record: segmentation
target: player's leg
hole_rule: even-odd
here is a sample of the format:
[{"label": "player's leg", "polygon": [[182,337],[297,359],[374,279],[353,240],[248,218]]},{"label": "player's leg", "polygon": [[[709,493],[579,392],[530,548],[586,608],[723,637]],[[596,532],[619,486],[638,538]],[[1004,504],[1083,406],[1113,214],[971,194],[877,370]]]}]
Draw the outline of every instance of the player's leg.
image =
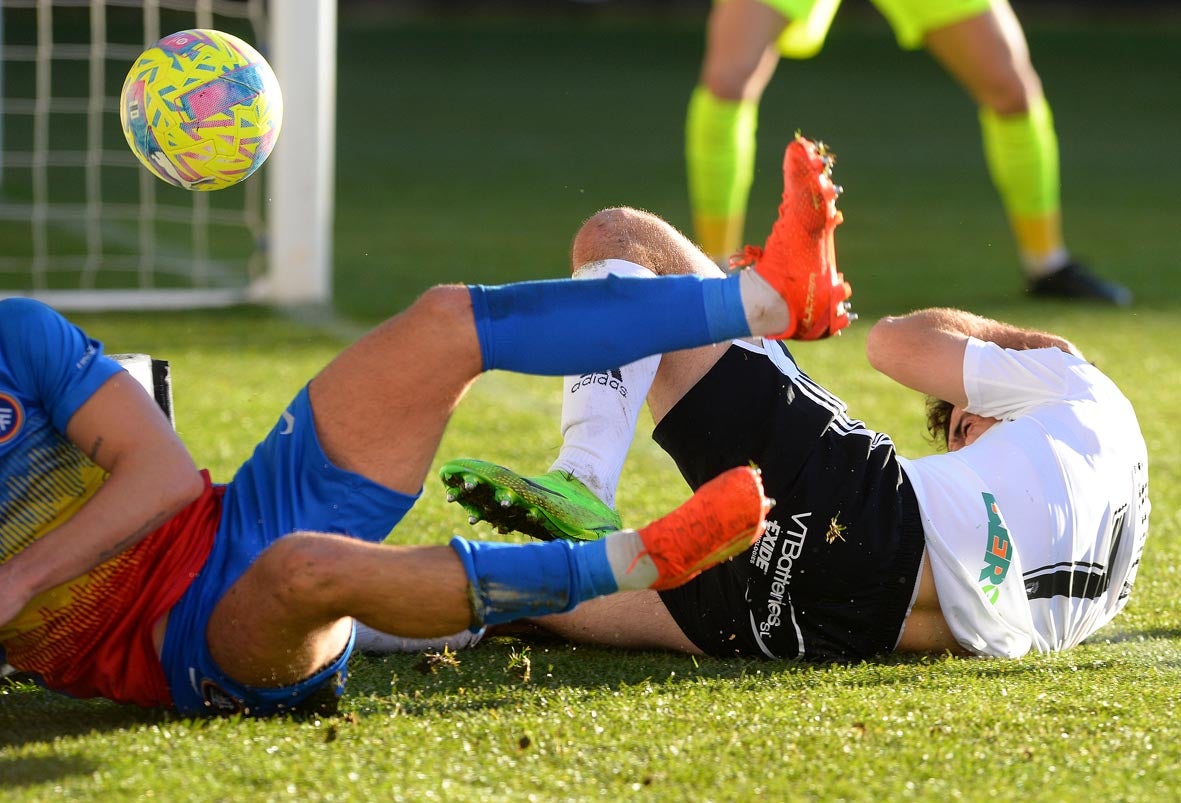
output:
[{"label": "player's leg", "polygon": [[759,473],[748,468],[737,468],[710,482],[678,509],[638,531],[620,531],[591,543],[500,544],[453,539],[451,546],[399,546],[372,544],[350,537],[319,533],[298,533],[279,539],[259,556],[216,604],[205,632],[210,654],[219,672],[245,686],[276,688],[301,682],[339,659],[350,643],[353,617],[382,632],[411,637],[445,636],[465,627],[490,625],[571,610],[580,603],[603,595],[648,588],[663,589],[679,586],[708,567],[748,548],[760,534],[770,503],[763,496]]},{"label": "player's leg", "polygon": [[713,5],[707,25],[705,50],[700,77],[689,102],[686,123],[686,158],[690,199],[696,239],[713,261],[723,264],[742,244],[749,191],[753,178],[759,100],[780,59],[775,43],[788,21],[784,14],[759,0],[724,0]]},{"label": "player's leg", "polygon": [[351,638],[353,615],[380,631],[407,637],[447,636],[472,625],[466,582],[457,554],[445,546],[383,546],[339,535],[299,533],[281,538],[260,555],[217,603],[205,632],[210,652],[221,671],[237,682],[250,686],[271,687],[291,685],[309,677],[338,657]]},{"label": "player's leg", "polygon": [[559,375],[605,369],[633,361],[645,355],[683,349],[753,333],[771,333],[789,317],[776,291],[750,292],[751,276],[736,275],[707,281],[693,276],[666,276],[657,282],[616,277],[601,281],[550,281],[491,287],[441,286],[428,291],[412,307],[373,330],[343,352],[312,381],[309,388],[317,433],[325,455],[335,466],[364,476],[388,488],[407,494],[418,494],[450,414],[469,385],[480,372],[497,368],[525,373]]},{"label": "player's leg", "polygon": [[[714,345],[647,357],[609,370],[565,376],[562,382],[561,449],[546,474],[523,476],[507,468],[482,460],[463,458],[450,461],[441,468],[441,479],[449,488],[448,501],[458,501],[467,512],[471,523],[486,519],[502,532],[519,531],[539,539],[564,538],[588,541],[620,527],[620,518],[613,508],[621,472],[646,398],[658,409],[675,399],[703,375],[726,348]],[[652,214],[629,208],[613,208],[592,216],[575,236],[572,248],[573,276],[577,279],[600,279],[610,275],[634,278],[692,274],[706,278],[721,278],[724,273],[681,233]]]},{"label": "player's leg", "polygon": [[[623,456],[612,454],[612,467],[586,465],[576,458],[581,442],[598,440],[597,431],[615,435],[612,441],[630,443],[641,406],[646,398],[656,420],[705,373],[728,348],[728,341],[654,356],[622,369],[628,392],[617,403],[610,383],[583,385],[581,376],[566,376],[563,393],[562,431],[564,439],[563,449],[553,468],[594,476],[602,473],[608,481],[591,485],[610,503],[613,499]],[[681,232],[654,216],[628,209],[604,210],[587,221],[576,234],[572,247],[573,277],[587,279],[613,274],[660,276],[687,274],[716,279],[726,274]],[[618,424],[607,424],[602,420],[617,410],[622,414]],[[768,315],[781,312],[778,304],[768,308]],[[757,303],[752,293],[751,306]]]},{"label": "player's leg", "polygon": [[532,374],[572,375],[628,364],[646,355],[667,353],[752,335],[813,339],[837,333],[852,320],[844,303],[851,289],[836,270],[833,231],[841,219],[830,174],[831,160],[813,144],[799,136],[785,149],[785,197],[765,248],[757,251],[755,269],[724,276],[713,275],[697,249],[663,219],[637,210],[619,209],[600,212],[584,225],[574,245],[574,265],[622,255],[660,275],[654,280],[613,275],[601,280],[528,282],[497,287],[439,286],[427,292],[407,310],[384,323],[345,350],[310,383],[309,392],[321,448],[334,465],[404,494],[418,494],[449,416],[472,380],[482,371],[500,369]]},{"label": "player's leg", "polygon": [[925,48],[968,93],[979,107],[986,162],[1008,216],[1032,293],[1045,296],[1086,298],[1123,305],[1132,299],[1126,288],[1097,278],[1071,258],[1062,234],[1058,143],[1052,116],[1040,79],[1033,67],[1024,32],[1007,0],[992,0],[984,10],[925,31],[922,42]]},{"label": "player's leg", "polygon": [[570,642],[623,649],[642,650],[662,650],[699,655],[705,654],[687,638],[665,606],[658,593],[650,590],[640,590],[590,600],[569,613],[551,615],[532,620],[532,624],[551,635]]},{"label": "player's leg", "polygon": [[[449,461],[441,470],[442,481],[451,488],[448,498],[466,508],[471,524],[485,519],[502,531],[517,530],[541,539],[558,538],[591,539],[619,522],[611,505],[645,394],[657,423],[727,350],[722,345],[672,353],[602,373],[565,378],[562,421],[563,447],[548,474],[529,477],[485,461],[466,459]],[[829,177],[831,159],[806,140],[797,137],[785,152],[785,189],[779,217],[763,249],[747,248],[755,270],[739,273],[748,294],[747,307],[761,322],[783,312],[776,299],[765,294],[774,283],[790,301],[789,328],[778,335],[808,339],[835,334],[852,320],[846,302],[850,289],[836,269],[833,233],[840,216],[835,207],[836,190]],[[576,275],[595,276],[610,273],[651,276],[688,273],[709,278],[721,272],[669,224],[637,209],[608,209],[591,218],[577,234],[572,252]],[[773,300],[763,309],[759,298]]]}]

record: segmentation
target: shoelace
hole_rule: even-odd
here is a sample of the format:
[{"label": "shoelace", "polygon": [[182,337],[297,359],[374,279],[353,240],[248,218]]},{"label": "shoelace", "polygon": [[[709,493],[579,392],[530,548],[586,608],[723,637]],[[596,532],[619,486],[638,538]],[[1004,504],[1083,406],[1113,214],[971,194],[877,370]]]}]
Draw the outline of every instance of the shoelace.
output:
[{"label": "shoelace", "polygon": [[739,270],[753,266],[762,259],[764,251],[762,247],[751,245],[745,245],[741,253],[732,255],[729,259],[729,266],[730,270]]}]

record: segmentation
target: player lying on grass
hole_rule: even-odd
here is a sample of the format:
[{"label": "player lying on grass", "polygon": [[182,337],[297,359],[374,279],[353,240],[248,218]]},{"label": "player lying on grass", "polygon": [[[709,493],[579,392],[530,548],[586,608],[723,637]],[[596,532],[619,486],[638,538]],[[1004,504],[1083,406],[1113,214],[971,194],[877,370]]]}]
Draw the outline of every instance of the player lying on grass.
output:
[{"label": "player lying on grass", "polygon": [[[300,392],[229,484],[215,485],[198,469],[153,399],[95,342],[43,304],[23,299],[0,300],[0,649],[10,664],[62,692],[148,705],[170,705],[184,714],[233,710],[265,715],[340,694],[354,638],[354,618],[381,632],[419,639],[573,608],[587,599],[619,591],[670,588],[753,543],[768,508],[756,470],[745,466],[723,474],[677,511],[638,531],[615,532],[594,543],[495,544],[454,538],[448,546],[381,545],[418,497],[448,418],[474,377],[493,369],[555,375],[601,370],[646,356],[754,334],[806,331],[817,337],[848,325],[847,288],[822,262],[817,244],[831,239],[835,194],[823,157],[803,143],[796,233],[812,243],[797,260],[725,277],[670,276],[657,280],[611,277],[591,282],[564,280],[492,287],[439,286],[343,351]],[[586,225],[601,236],[647,252],[656,271],[677,272],[660,260],[691,248],[669,225],[649,214],[599,215]],[[810,307],[799,303],[816,280],[837,283]]]},{"label": "player lying on grass", "polygon": [[[869,363],[890,378],[931,397],[929,423],[949,451],[915,460],[899,457],[889,437],[848,416],[845,404],[802,372],[782,342],[747,340],[650,357],[608,372],[569,376],[564,383],[562,419],[563,445],[550,473],[528,479],[484,461],[459,459],[443,466],[442,478],[472,517],[543,538],[591,539],[622,524],[611,506],[644,397],[656,422],[654,438],[673,458],[694,489],[724,470],[753,462],[762,468],[767,493],[778,501],[764,533],[751,550],[702,574],[677,590],[638,591],[590,602],[568,615],[542,618],[541,626],[571,640],[633,648],[661,648],[716,656],[856,660],[894,651],[1006,656],[1071,648],[1112,618],[1126,604],[1146,537],[1149,512],[1146,448],[1132,407],[1120,391],[1065,339],[948,309],[932,309],[880,320],[867,335]],[[658,257],[591,226],[575,241],[575,277],[669,274],[720,275],[710,258],[670,238]],[[787,151],[787,189],[779,220],[756,262],[757,271],[797,260],[802,250],[794,237],[793,146]]]}]

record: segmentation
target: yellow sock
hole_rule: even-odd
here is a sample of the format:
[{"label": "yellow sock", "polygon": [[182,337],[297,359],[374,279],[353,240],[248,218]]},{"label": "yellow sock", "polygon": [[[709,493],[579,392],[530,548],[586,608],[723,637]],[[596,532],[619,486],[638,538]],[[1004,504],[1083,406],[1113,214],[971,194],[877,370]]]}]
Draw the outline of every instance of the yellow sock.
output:
[{"label": "yellow sock", "polygon": [[722,263],[741,247],[749,192],[753,178],[756,139],[758,104],[753,101],[730,101],[719,99],[702,85],[693,91],[686,122],[686,154],[690,201],[698,244],[713,259]]},{"label": "yellow sock", "polygon": [[986,162],[1008,217],[1023,263],[1030,273],[1040,273],[1058,266],[1067,259],[1060,218],[1060,188],[1058,147],[1051,110],[1043,97],[1024,114],[1002,116],[988,109],[979,111]]}]

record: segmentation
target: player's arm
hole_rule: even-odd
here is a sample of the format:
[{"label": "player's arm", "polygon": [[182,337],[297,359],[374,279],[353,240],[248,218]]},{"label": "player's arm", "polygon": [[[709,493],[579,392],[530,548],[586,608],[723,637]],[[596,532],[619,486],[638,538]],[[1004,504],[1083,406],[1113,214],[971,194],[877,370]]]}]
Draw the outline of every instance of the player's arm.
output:
[{"label": "player's arm", "polygon": [[135,544],[200,495],[205,482],[164,414],[143,388],[126,371],[112,375],[70,416],[65,435],[110,475],[106,482],[74,516],[0,567],[0,626],[13,617],[36,595],[79,576]]},{"label": "player's arm", "polygon": [[898,382],[920,392],[962,407],[968,402],[964,382],[964,358],[969,338],[990,342],[1007,349],[1021,350],[1053,347],[1081,357],[1074,345],[1057,335],[1017,327],[960,310],[944,308],[934,308],[914,312],[904,316],[883,318],[872,327],[867,338],[867,357],[874,368]]}]

